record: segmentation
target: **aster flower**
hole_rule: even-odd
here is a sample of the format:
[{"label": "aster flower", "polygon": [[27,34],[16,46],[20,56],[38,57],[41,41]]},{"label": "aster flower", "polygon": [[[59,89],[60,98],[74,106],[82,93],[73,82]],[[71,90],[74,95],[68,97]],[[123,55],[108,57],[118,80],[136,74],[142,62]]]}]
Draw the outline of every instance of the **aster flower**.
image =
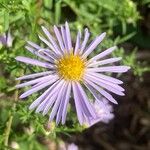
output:
[{"label": "aster flower", "polygon": [[93,106],[95,109],[95,110],[97,117],[93,119],[94,118],[86,118],[85,124],[88,124],[86,125],[91,126],[99,122],[102,122],[107,123],[112,119],[114,118],[113,109],[112,105],[110,105],[110,103],[103,97],[102,97],[98,100],[97,98],[93,104]]},{"label": "aster flower", "polygon": [[82,42],[81,39],[81,35],[78,31],[75,46],[73,46],[69,27],[68,23],[66,21],[65,26],[61,26],[60,30],[54,25],[54,32],[57,38],[54,38],[46,28],[42,26],[42,29],[46,37],[39,36],[40,40],[45,43],[47,47],[43,48],[35,43],[29,41],[26,49],[43,60],[38,60],[20,56],[16,57],[16,60],[29,64],[39,66],[47,69],[47,71],[28,75],[18,78],[18,80],[24,80],[29,79],[30,81],[17,85],[18,89],[27,86],[31,86],[31,88],[21,95],[20,98],[25,98],[32,94],[41,90],[45,88],[45,92],[39,97],[30,105],[29,109],[35,109],[36,107],[36,112],[42,112],[43,115],[45,115],[51,110],[49,118],[51,122],[56,116],[56,124],[60,123],[64,124],[66,119],[68,103],[71,96],[73,97],[76,109],[78,119],[80,124],[83,124],[86,117],[89,118],[93,118],[93,119],[97,117],[95,110],[92,104],[88,99],[86,92],[86,89],[90,91],[94,98],[98,99],[98,93],[100,94],[111,102],[117,104],[117,101],[107,92],[111,92],[123,96],[124,89],[120,86],[123,82],[118,79],[109,76],[102,73],[122,73],[128,71],[129,67],[127,66],[106,66],[120,60],[122,58],[114,58],[104,59],[104,57],[112,53],[117,47],[112,47],[91,58],[89,56],[96,48],[105,37],[106,33],[103,33],[95,38],[89,45],[88,41],[90,34],[88,30],[89,29],[85,29],[85,34]]},{"label": "aster flower", "polygon": [[64,141],[60,141],[58,146],[58,150],[78,150],[79,149],[78,146],[73,143],[70,144],[66,143],[62,142]]},{"label": "aster flower", "polygon": [[11,47],[12,45],[13,39],[10,33],[10,31],[7,31],[9,32],[2,34],[4,35],[0,35],[0,42],[3,46],[4,45],[8,47]]},{"label": "aster flower", "polygon": [[69,144],[67,149],[65,150],[78,150],[78,146],[73,143],[72,143],[70,144]]}]

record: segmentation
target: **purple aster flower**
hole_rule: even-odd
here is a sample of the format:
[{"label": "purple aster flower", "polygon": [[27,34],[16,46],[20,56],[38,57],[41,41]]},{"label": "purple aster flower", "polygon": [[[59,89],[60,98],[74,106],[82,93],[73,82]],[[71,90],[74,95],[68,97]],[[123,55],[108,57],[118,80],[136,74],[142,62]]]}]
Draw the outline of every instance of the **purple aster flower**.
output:
[{"label": "purple aster flower", "polygon": [[70,144],[69,144],[67,149],[65,150],[78,150],[78,146],[73,143],[72,143]]},{"label": "purple aster flower", "polygon": [[91,126],[99,122],[102,122],[107,123],[112,119],[114,118],[113,109],[112,105],[110,105],[110,104],[103,96],[102,98],[98,100],[97,98],[93,104],[93,106],[94,106],[97,117],[95,119],[91,118],[86,118],[85,124],[88,124],[86,125]]},{"label": "purple aster flower", "polygon": [[[50,111],[49,121],[51,121],[56,117],[56,124],[60,123],[64,124],[66,119],[68,103],[71,96],[73,97],[76,109],[78,119],[80,124],[84,123],[85,118],[97,118],[94,106],[92,104],[89,100],[86,93],[86,88],[90,91],[94,98],[98,99],[98,93],[107,99],[111,102],[117,104],[117,102],[112,96],[109,92],[122,96],[124,95],[124,89],[120,86],[123,82],[118,79],[109,76],[102,73],[122,73],[127,71],[131,67],[125,66],[116,66],[111,63],[117,62],[122,58],[111,58],[103,59],[107,56],[117,47],[112,47],[91,58],[88,57],[95,49],[105,37],[106,33],[103,33],[95,38],[89,45],[88,42],[89,36],[90,34],[88,30],[89,29],[85,29],[85,34],[82,42],[81,39],[81,35],[78,31],[75,46],[73,46],[71,38],[70,30],[67,22],[66,21],[65,26],[61,26],[60,30],[54,25],[54,32],[57,38],[54,38],[46,28],[42,27],[43,33],[44,31],[46,37],[39,36],[40,40],[45,43],[47,47],[43,48],[40,46],[32,42],[28,42],[26,49],[43,60],[38,60],[20,56],[16,57],[16,60],[29,64],[39,66],[47,69],[47,71],[37,73],[28,75],[18,78],[18,80],[24,80],[29,79],[30,81],[17,85],[18,89],[26,86],[30,86],[31,88],[21,95],[20,98],[25,98],[32,94],[41,90],[45,88],[45,92],[39,97],[30,105],[29,109],[35,109],[36,107],[36,112],[42,112],[43,115],[45,115]],[[111,67],[107,65],[111,64]]]},{"label": "purple aster flower", "polygon": [[11,47],[12,45],[13,39],[10,33],[10,31],[7,31],[9,32],[2,34],[4,35],[0,35],[0,42],[3,46],[4,45],[8,47]]},{"label": "purple aster flower", "polygon": [[71,144],[65,143],[61,141],[59,144],[58,150],[78,150],[79,149],[78,146],[73,143],[72,142]]}]

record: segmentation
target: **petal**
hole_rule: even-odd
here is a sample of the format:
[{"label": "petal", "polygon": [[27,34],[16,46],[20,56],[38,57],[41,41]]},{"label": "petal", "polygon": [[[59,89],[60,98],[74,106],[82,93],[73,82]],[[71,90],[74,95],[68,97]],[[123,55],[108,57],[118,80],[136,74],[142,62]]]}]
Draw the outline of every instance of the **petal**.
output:
[{"label": "petal", "polygon": [[53,94],[55,91],[52,92],[53,89],[54,91],[55,87],[57,91],[57,88],[56,88],[60,82],[60,80],[59,80],[56,82],[49,88],[37,99],[30,105],[29,109],[33,109],[39,105],[44,98],[45,101],[45,97],[47,99],[49,98],[47,98],[49,94],[50,96],[51,92]]},{"label": "petal", "polygon": [[43,67],[48,68],[54,68],[54,66],[49,63],[43,62],[33,59],[26,57],[21,56],[17,56],[15,59],[18,61],[24,62],[25,63],[34,65]]},{"label": "petal", "polygon": [[91,86],[85,82],[84,84],[87,88],[92,94],[95,99],[97,100],[101,100],[101,98],[102,96],[96,92],[96,90]]},{"label": "petal", "polygon": [[82,112],[81,103],[78,95],[77,88],[76,84],[73,82],[72,81],[73,94],[75,105],[78,119],[80,124],[82,125],[83,123],[84,118],[82,117],[84,117]]},{"label": "petal", "polygon": [[[109,85],[110,87],[117,89],[118,91],[124,91],[124,89],[120,86],[118,84],[115,84],[108,81],[106,81],[97,77],[89,74],[85,75],[88,76],[89,79],[92,80],[93,82],[97,82],[97,84],[102,83]],[[94,80],[94,81],[93,81]]]},{"label": "petal", "polygon": [[45,92],[32,103],[29,108],[30,110],[33,109],[39,105],[42,100],[46,98],[49,93],[49,92],[51,89],[52,88],[48,88]]},{"label": "petal", "polygon": [[49,118],[49,121],[52,121],[54,118],[57,112],[59,106],[62,98],[64,98],[62,96],[64,92],[66,89],[66,83],[67,82],[63,81],[63,84],[60,90],[59,91],[58,96],[52,109],[52,111]]},{"label": "petal", "polygon": [[106,75],[94,72],[91,72],[86,70],[86,74],[89,74],[98,78],[100,78],[107,81],[117,84],[121,84],[124,83],[120,80]]},{"label": "petal", "polygon": [[70,31],[69,26],[67,21],[65,24],[66,33],[66,37],[68,46],[69,51],[70,50],[72,49],[72,45]]},{"label": "petal", "polygon": [[27,41],[28,44],[34,48],[38,50],[42,48],[41,47],[35,43],[30,41]]},{"label": "petal", "polygon": [[39,35],[38,35],[40,40],[44,42],[48,47],[56,53],[57,53],[57,52],[51,43],[47,40]]},{"label": "petal", "polygon": [[67,43],[66,34],[65,30],[63,26],[61,26],[61,32],[64,44],[66,52],[67,51],[68,53],[68,47]]},{"label": "petal", "polygon": [[89,64],[88,67],[98,67],[100,65],[104,65],[116,62],[120,61],[122,58],[120,57],[116,58],[111,58],[99,61],[96,61]]},{"label": "petal", "polygon": [[32,88],[21,95],[20,98],[24,98],[42,89],[54,83],[58,78],[59,77],[54,77],[53,79],[45,83],[43,83],[43,84],[36,87]]},{"label": "petal", "polygon": [[36,73],[28,75],[23,76],[18,78],[15,79],[17,80],[21,80],[30,79],[42,76],[47,75],[52,73],[52,71],[46,71],[44,72]]},{"label": "petal", "polygon": [[[50,57],[50,58],[57,58],[58,56],[56,55],[56,53],[55,53],[55,49],[52,47],[52,49],[54,52],[51,51],[51,50],[48,49],[45,49],[41,47],[38,45],[30,41],[28,41],[27,43],[34,48],[34,51],[36,49],[37,50],[37,53],[41,54],[40,53],[41,51],[46,54],[48,57]],[[50,48],[52,45],[46,39],[40,36],[39,37],[42,41],[45,42]],[[49,45],[50,44],[50,45]],[[50,45],[51,45],[51,46]],[[47,52],[47,53],[46,53]],[[55,56],[55,57],[54,57]]]},{"label": "petal", "polygon": [[13,39],[10,33],[10,31],[8,31],[7,36],[7,46],[10,47],[12,46]]},{"label": "petal", "polygon": [[69,144],[67,148],[67,149],[64,150],[79,150],[78,146],[73,143],[71,144]]},{"label": "petal", "polygon": [[[49,106],[49,110],[51,108],[58,94],[56,91],[54,94],[51,94],[50,92],[49,96],[48,94],[45,100],[37,107],[36,112],[37,113],[38,113],[44,110],[48,103],[49,102],[52,104],[50,105]],[[43,113],[44,116],[47,112],[45,114]]]},{"label": "petal", "polygon": [[77,55],[79,51],[80,47],[81,36],[81,32],[79,31],[78,30],[77,39],[76,37],[76,42],[75,46],[74,55]]},{"label": "petal", "polygon": [[64,104],[63,108],[62,117],[62,124],[64,124],[66,119],[67,111],[67,107],[69,102],[71,91],[71,83],[69,83],[68,86],[67,90]]},{"label": "petal", "polygon": [[[57,95],[58,97],[58,90],[59,92],[62,86],[63,82],[61,79],[59,82],[58,81],[56,85],[55,83],[55,87],[53,87],[51,92],[49,96],[49,97],[46,98],[48,101],[46,106],[43,111],[43,115],[47,114],[49,110],[53,104],[54,103],[53,100],[50,100],[52,94],[57,93]],[[57,97],[54,99],[56,100]]]},{"label": "petal", "polygon": [[91,76],[88,76],[87,74],[86,79],[87,79],[96,84],[102,87],[102,88],[106,88],[105,89],[114,93],[121,96],[124,96],[124,93],[120,91],[120,89],[121,87],[116,86],[118,85],[114,85],[108,82],[106,83],[107,82],[100,79],[95,78]]},{"label": "petal", "polygon": [[[43,115],[47,114],[47,113],[53,104],[57,95],[58,95],[58,92],[57,92],[60,88],[62,84],[60,83],[63,83],[59,80],[53,84],[49,89],[49,92],[41,104],[37,107],[36,112],[38,112],[43,111]],[[51,102],[51,106],[50,104]],[[48,106],[48,110],[47,108]]]},{"label": "petal", "polygon": [[33,85],[32,88],[34,88],[43,84],[43,83],[47,82],[47,80],[43,80]]},{"label": "petal", "polygon": [[58,125],[62,117],[62,113],[64,109],[64,103],[65,105],[67,91],[68,91],[69,83],[66,83],[66,87],[63,88],[67,89],[63,91],[65,92],[62,93],[62,97],[61,100],[57,114],[56,119],[56,124]]},{"label": "petal", "polygon": [[40,54],[45,55],[51,59],[54,60],[56,60],[60,58],[60,56],[58,56],[55,52],[51,51],[48,49],[41,49],[37,52]]},{"label": "petal", "polygon": [[53,60],[46,56],[42,55],[36,50],[28,46],[25,46],[25,48],[33,54],[41,58],[43,58],[43,59],[52,63],[55,62]]},{"label": "petal", "polygon": [[89,85],[93,87],[95,89],[102,95],[105,97],[110,101],[115,104],[118,104],[116,100],[107,92],[95,84],[89,80],[86,79],[85,82],[86,80],[87,85]]},{"label": "petal", "polygon": [[95,118],[96,116],[95,112],[92,106],[88,100],[88,96],[87,98],[86,94],[83,89],[79,83],[77,83],[78,90],[81,95],[80,95],[82,98],[83,102],[86,107],[87,111],[88,110],[91,117]]},{"label": "petal", "polygon": [[62,51],[63,52],[64,52],[64,48],[65,50],[62,38],[60,33],[57,27],[55,25],[54,27],[54,31],[57,38],[59,44]]},{"label": "petal", "polygon": [[5,45],[7,44],[6,35],[6,34],[4,34],[0,36],[0,44],[1,42],[4,46]]},{"label": "petal", "polygon": [[55,77],[57,76],[55,75],[49,75],[47,76],[41,77],[37,79],[32,80],[27,82],[16,85],[16,88],[20,88],[31,85],[35,84],[39,82],[44,81],[46,82],[54,78]]},{"label": "petal", "polygon": [[88,28],[85,29],[85,34],[84,39],[81,46],[80,53],[81,54],[82,54],[85,48],[87,43],[90,36],[90,34],[88,30]]},{"label": "petal", "polygon": [[103,33],[95,39],[93,40],[95,41],[90,42],[93,44],[89,44],[91,45],[86,49],[84,55],[83,53],[82,57],[85,58],[97,47],[104,38],[106,34],[107,33]]},{"label": "petal", "polygon": [[108,66],[106,67],[93,68],[89,68],[86,70],[93,72],[108,72],[121,73],[126,72],[131,68],[127,66]]},{"label": "petal", "polygon": [[43,26],[42,25],[42,29],[45,34],[49,40],[52,44],[55,50],[56,54],[60,54],[61,50],[60,50],[52,36],[48,30]]},{"label": "petal", "polygon": [[95,61],[108,55],[114,51],[117,47],[115,46],[113,47],[112,47],[104,51],[90,59],[89,62]]}]

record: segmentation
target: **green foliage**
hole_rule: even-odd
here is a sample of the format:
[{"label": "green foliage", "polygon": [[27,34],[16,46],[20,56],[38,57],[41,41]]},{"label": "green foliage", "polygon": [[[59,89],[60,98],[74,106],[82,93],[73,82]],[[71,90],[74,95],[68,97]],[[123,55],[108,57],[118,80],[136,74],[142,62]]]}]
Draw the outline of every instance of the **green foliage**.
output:
[{"label": "green foliage", "polygon": [[[114,45],[119,45],[127,41],[136,35],[137,23],[141,17],[136,5],[144,5],[150,2],[147,0],[143,0],[136,3],[130,0],[42,0],[0,0],[0,34],[4,33],[9,30],[14,38],[13,42],[13,46],[9,48],[5,46],[0,46],[0,148],[4,150],[4,142],[6,139],[6,135],[7,125],[11,116],[13,116],[9,139],[9,146],[13,140],[17,142],[22,150],[40,150],[46,148],[37,141],[39,135],[49,139],[58,140],[58,135],[62,135],[70,136],[71,133],[80,132],[85,128],[78,125],[75,113],[70,110],[67,121],[66,126],[61,126],[56,127],[55,124],[50,124],[50,127],[47,127],[48,116],[42,117],[44,116],[28,110],[30,103],[39,95],[34,95],[27,100],[29,101],[22,101],[14,102],[15,97],[14,94],[16,81],[15,78],[22,75],[22,71],[25,74],[29,74],[40,70],[40,68],[27,66],[19,63],[15,61],[15,57],[19,55],[30,56],[32,55],[24,49],[27,40],[34,41],[42,45],[36,35],[41,33],[41,25],[48,26],[51,32],[53,24],[63,24],[67,19],[70,23],[73,34],[74,37],[78,28],[81,32],[85,26],[88,27],[91,32],[92,38],[100,33],[105,31],[109,34],[100,47],[100,49],[105,49]],[[146,62],[138,62],[136,59],[136,52],[134,49],[128,53],[122,48],[118,48],[113,55],[122,57],[122,64],[131,66],[131,71],[136,76],[142,77],[142,74],[150,69],[146,64]],[[128,33],[128,26],[132,26],[133,28],[132,32]],[[115,27],[119,31],[120,29],[120,35],[115,36],[118,32],[115,31]],[[94,53],[100,53],[99,49]]]}]

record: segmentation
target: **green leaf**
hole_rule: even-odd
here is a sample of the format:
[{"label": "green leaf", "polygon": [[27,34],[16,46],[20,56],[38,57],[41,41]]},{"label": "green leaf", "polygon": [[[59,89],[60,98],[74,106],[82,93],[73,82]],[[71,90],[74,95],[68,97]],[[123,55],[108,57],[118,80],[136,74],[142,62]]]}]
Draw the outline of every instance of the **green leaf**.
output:
[{"label": "green leaf", "polygon": [[9,28],[9,11],[5,10],[4,13],[4,31],[7,31]]}]

